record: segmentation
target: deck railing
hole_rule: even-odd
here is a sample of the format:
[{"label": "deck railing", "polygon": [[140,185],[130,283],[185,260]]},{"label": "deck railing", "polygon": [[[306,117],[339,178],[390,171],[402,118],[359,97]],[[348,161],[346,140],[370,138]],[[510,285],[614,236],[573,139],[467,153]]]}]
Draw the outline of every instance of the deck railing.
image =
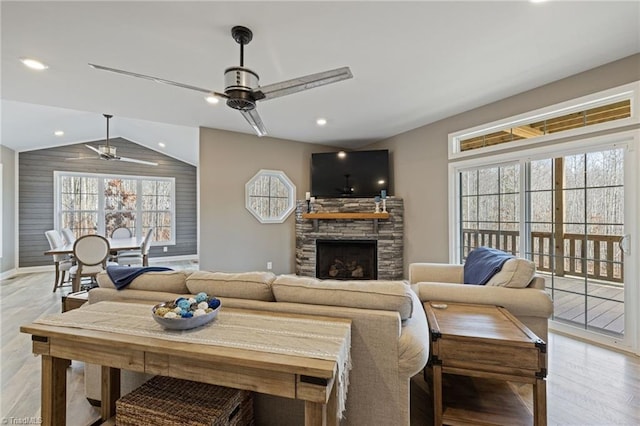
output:
[{"label": "deck railing", "polygon": [[[620,283],[624,282],[624,269],[621,251],[617,245],[623,236],[609,235],[590,235],[566,233],[562,235],[563,244],[554,246],[553,241],[553,233],[547,232],[531,232],[530,253],[538,271],[554,272],[556,276],[563,276],[567,275],[591,278],[611,282]],[[462,229],[463,254],[465,258],[470,250],[479,246],[485,246],[499,249],[518,256],[519,238],[519,231],[506,231],[471,229]]]}]

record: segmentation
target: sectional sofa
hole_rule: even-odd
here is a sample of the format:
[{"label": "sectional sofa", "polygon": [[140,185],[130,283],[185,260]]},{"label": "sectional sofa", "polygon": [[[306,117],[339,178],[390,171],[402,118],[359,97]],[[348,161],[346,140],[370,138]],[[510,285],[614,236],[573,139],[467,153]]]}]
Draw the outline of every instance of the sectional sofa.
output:
[{"label": "sectional sofa", "polygon": [[[352,362],[345,415],[340,425],[410,425],[410,378],[425,368],[429,353],[429,337],[426,318],[419,299],[406,281],[334,281],[287,275],[276,276],[267,272],[228,273],[199,271],[193,272],[174,271],[170,272],[149,272],[138,277],[125,289],[117,290],[105,272],[96,277],[100,286],[89,291],[89,304],[104,301],[137,301],[150,305],[201,292],[216,296],[222,301],[222,309],[228,307],[348,318],[352,320],[351,354]],[[254,399],[255,425],[282,426],[304,424],[304,407],[300,401],[256,394]],[[85,383],[87,398],[100,400],[100,369],[96,366],[86,365]],[[122,377],[122,394],[129,392],[149,377],[124,370]]]}]

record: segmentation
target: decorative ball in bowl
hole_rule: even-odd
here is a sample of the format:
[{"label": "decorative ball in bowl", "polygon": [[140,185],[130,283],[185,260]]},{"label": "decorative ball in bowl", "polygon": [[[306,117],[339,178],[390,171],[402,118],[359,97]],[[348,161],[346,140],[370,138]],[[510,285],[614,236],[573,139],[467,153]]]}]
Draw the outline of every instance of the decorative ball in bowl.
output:
[{"label": "decorative ball in bowl", "polygon": [[164,302],[156,305],[152,308],[153,317],[163,328],[178,330],[186,330],[202,326],[213,320],[217,315],[221,306],[220,300],[203,292],[189,298],[181,297],[173,301]]}]

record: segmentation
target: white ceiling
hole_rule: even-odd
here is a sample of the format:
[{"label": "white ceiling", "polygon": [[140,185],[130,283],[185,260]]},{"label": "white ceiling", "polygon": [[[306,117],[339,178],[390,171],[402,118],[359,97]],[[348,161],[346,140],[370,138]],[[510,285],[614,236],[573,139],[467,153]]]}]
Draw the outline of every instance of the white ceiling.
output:
[{"label": "white ceiling", "polygon": [[[230,37],[231,26],[243,25],[253,29],[254,39],[245,49],[245,65],[259,74],[262,85],[347,65],[353,70],[353,79],[257,104],[270,136],[347,148],[355,148],[536,87],[585,70],[640,52],[640,2],[478,2],[248,2],[244,1],[222,2],[4,2],[1,6],[2,65],[1,84],[2,144],[19,151],[105,138],[105,121],[101,113],[113,113],[110,136],[120,136],[197,165],[199,126],[253,133],[241,115],[223,104],[209,105],[198,92],[92,69],[86,65],[91,62],[223,92],[223,70],[239,64],[239,45]],[[27,69],[17,59],[30,56],[46,62],[50,68],[42,73]],[[329,125],[320,128],[314,124],[317,117],[326,117]],[[65,137],[52,136],[56,129],[65,130]],[[160,140],[168,146],[159,149]]]}]

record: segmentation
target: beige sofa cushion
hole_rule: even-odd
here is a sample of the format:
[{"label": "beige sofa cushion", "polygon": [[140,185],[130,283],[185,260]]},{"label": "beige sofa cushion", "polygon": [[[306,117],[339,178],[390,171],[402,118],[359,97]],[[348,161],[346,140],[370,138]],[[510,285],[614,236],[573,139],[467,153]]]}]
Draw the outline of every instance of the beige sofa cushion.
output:
[{"label": "beige sofa cushion", "polygon": [[[179,271],[164,271],[160,272],[147,272],[136,277],[125,289],[165,292],[183,294],[188,292],[185,282],[191,272]],[[108,288],[116,288],[106,272],[102,272],[97,275],[97,280],[99,287]]]},{"label": "beige sofa cushion", "polygon": [[274,274],[270,272],[253,272],[233,273],[197,271],[189,276],[186,283],[189,292],[195,294],[202,292],[218,297],[224,297],[270,301],[275,301],[271,288],[271,285],[275,278]]},{"label": "beige sofa cushion", "polygon": [[273,293],[277,302],[286,302],[348,307],[392,311],[397,311],[403,320],[411,317],[413,304],[411,297],[411,288],[405,281],[363,280],[344,281],[330,280],[321,280],[310,277],[303,277],[292,275],[281,275],[276,278],[272,285]]},{"label": "beige sofa cushion", "polygon": [[527,287],[533,278],[535,273],[535,264],[530,260],[522,258],[512,258],[505,262],[501,270],[492,277],[486,284],[486,286],[498,286],[516,288],[523,288]]}]

